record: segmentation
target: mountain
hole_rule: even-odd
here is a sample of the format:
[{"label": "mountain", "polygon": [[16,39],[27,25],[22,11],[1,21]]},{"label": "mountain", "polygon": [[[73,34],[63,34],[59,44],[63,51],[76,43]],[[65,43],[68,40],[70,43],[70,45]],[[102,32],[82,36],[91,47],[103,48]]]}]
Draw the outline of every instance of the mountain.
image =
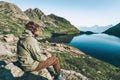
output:
[{"label": "mountain", "polygon": [[80,29],[82,31],[90,31],[96,33],[101,33],[108,29],[112,27],[113,25],[104,26],[100,26],[96,25],[91,27],[81,26],[77,28]]},{"label": "mountain", "polygon": [[13,4],[7,2],[1,1],[0,2],[0,33],[7,34],[11,33],[16,35],[17,33],[21,33],[23,29],[24,24],[28,21],[29,21],[29,18],[25,15],[27,14],[24,14],[20,8]]},{"label": "mountain", "polygon": [[[0,33],[3,34],[7,34],[11,33],[17,36],[18,34],[22,33],[24,29],[24,25],[29,21],[33,21],[37,23],[41,26],[41,33],[43,33],[39,36],[42,38],[51,37],[53,33],[60,34],[78,34],[80,31],[68,21],[66,20],[67,19],[61,18],[65,20],[63,22],[55,20],[55,18],[46,15],[39,9],[38,8],[32,9],[31,8],[26,10],[24,13],[17,5],[10,3],[2,1],[0,1]],[[60,18],[60,17],[53,15],[56,17]],[[62,22],[58,24],[57,22]]]},{"label": "mountain", "polygon": [[51,14],[47,16],[50,17],[57,26],[58,24],[59,28],[58,29],[60,33],[69,34],[71,34],[76,33],[76,34],[81,32],[73,25],[67,20],[65,18],[59,17],[53,14]]},{"label": "mountain", "polygon": [[30,8],[25,11],[24,12],[31,20],[37,22],[39,25],[44,26],[46,25],[44,24],[48,24],[46,23],[51,24],[53,25],[51,26],[58,26],[53,24],[55,23],[52,23],[50,18],[45,15],[41,10],[37,8],[33,9]]},{"label": "mountain", "polygon": [[118,24],[112,27],[105,31],[104,32],[104,33],[117,36],[120,37],[120,23],[118,23]]},{"label": "mountain", "polygon": [[61,17],[59,17],[53,14],[47,15],[44,14],[40,9],[36,8],[34,9],[27,9],[25,12],[26,15],[32,20],[36,22],[42,26],[42,30],[44,34],[45,32],[44,36],[47,35],[48,36],[46,33],[52,34],[51,35],[55,33],[56,34],[76,34],[80,33],[80,31],[68,21],[65,19]]},{"label": "mountain", "polygon": [[[42,11],[37,8],[33,9],[29,9],[25,11],[25,13],[18,7],[16,5],[9,3],[1,1],[0,2],[0,54],[4,54],[4,55],[0,55],[0,80],[24,80],[43,80],[38,78],[41,76],[35,75],[26,74],[20,77],[20,68],[16,68],[20,66],[15,66],[14,60],[15,61],[17,60],[16,51],[16,45],[18,40],[18,36],[14,36],[9,33],[11,33],[17,35],[21,33],[24,29],[24,26],[27,22],[32,20],[39,24],[41,26],[42,34],[43,34],[42,37],[50,37],[53,33],[57,35],[73,34],[76,34],[80,32],[77,28],[76,28],[67,20],[61,17],[59,17],[53,14],[49,15],[45,15]],[[66,80],[92,80],[116,80],[120,79],[120,69],[116,67],[104,62],[94,58],[88,55],[83,54],[83,52],[79,51],[80,50],[74,48],[71,46],[63,44],[50,43],[46,41],[46,43],[40,43],[41,45],[52,53],[52,55],[58,57],[60,61],[61,68],[62,68],[62,72],[64,72],[64,77],[65,75]],[[12,62],[5,66],[5,63],[3,62],[11,62],[12,60],[14,64],[13,66]],[[7,51],[8,55],[5,55],[5,54]],[[14,77],[17,76],[17,72],[18,73],[18,77]],[[63,68],[64,69],[66,70],[63,71]],[[12,77],[13,79],[9,78]],[[13,54],[13,55],[10,54],[14,53]],[[71,38],[73,37],[68,37]],[[85,78],[88,77],[87,79]]]}]

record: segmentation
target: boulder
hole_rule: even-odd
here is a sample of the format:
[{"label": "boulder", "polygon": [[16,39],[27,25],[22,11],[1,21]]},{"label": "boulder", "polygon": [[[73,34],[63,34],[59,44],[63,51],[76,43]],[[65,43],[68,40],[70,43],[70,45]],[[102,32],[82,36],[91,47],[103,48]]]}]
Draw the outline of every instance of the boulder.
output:
[{"label": "boulder", "polygon": [[0,38],[3,38],[3,35],[0,35]]},{"label": "boulder", "polygon": [[0,55],[2,55],[13,56],[12,52],[8,50],[2,45],[0,45]]},{"label": "boulder", "polygon": [[4,40],[7,42],[13,42],[15,37],[13,34],[8,34],[4,36]]},{"label": "boulder", "polygon": [[24,72],[18,67],[13,64],[14,63],[10,63],[4,67],[8,70],[10,70],[11,74],[12,72],[13,77],[19,77],[23,76]]},{"label": "boulder", "polygon": [[0,69],[1,75],[0,76],[0,80],[4,78],[4,80],[8,80],[10,79],[5,79],[9,76],[11,78],[13,78],[9,80],[14,80],[15,78],[19,80],[46,80],[50,79],[48,80],[53,80],[53,79],[47,69],[43,69],[38,71],[24,72],[20,67],[20,65],[16,65],[15,63],[10,63],[5,66],[0,64]]},{"label": "boulder", "polygon": [[19,38],[14,36],[13,34],[6,34],[8,35],[4,35],[3,39],[7,42],[19,41],[18,40]]}]

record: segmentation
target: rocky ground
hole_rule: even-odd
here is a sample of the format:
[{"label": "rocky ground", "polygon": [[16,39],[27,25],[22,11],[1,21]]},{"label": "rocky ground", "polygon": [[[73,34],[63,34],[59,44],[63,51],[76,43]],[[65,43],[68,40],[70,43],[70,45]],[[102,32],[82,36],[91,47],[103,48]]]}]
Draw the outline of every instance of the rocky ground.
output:
[{"label": "rocky ground", "polygon": [[[23,71],[16,65],[13,63],[17,61],[16,52],[16,45],[18,38],[11,34],[7,35],[4,35],[6,36],[0,35],[0,62],[4,61],[4,62],[8,63],[10,64],[8,64],[5,66],[1,64],[0,67],[0,71],[1,75],[0,76],[0,80],[15,80],[13,79],[22,80],[37,80],[38,78],[39,77],[34,75],[34,77],[30,72],[29,76],[24,76],[25,72]],[[44,48],[51,52],[63,52],[70,53],[72,52],[74,54],[81,55],[81,56],[85,55],[85,54],[77,49],[67,45],[63,44],[49,43],[47,40],[46,43],[41,43],[40,45],[44,46],[42,47]],[[66,70],[62,69],[62,72],[64,75],[65,80],[88,80],[90,79],[86,77],[80,73],[78,73],[74,71],[70,70]],[[12,75],[13,78],[9,79],[7,79],[8,76],[6,78],[6,74],[7,75]],[[9,63],[10,61],[11,63]]]}]

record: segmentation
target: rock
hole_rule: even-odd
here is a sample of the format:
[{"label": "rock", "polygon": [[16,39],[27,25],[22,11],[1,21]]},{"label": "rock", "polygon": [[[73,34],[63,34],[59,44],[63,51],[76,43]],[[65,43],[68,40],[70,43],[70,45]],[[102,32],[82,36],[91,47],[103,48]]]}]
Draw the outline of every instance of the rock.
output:
[{"label": "rock", "polygon": [[3,38],[3,35],[0,35],[0,38]]},{"label": "rock", "polygon": [[17,49],[16,45],[14,45],[4,44],[5,48],[13,53],[16,53]]},{"label": "rock", "polygon": [[4,36],[4,40],[7,42],[11,42],[14,41],[14,35],[12,34],[8,34]]},{"label": "rock", "polygon": [[56,44],[57,47],[62,47],[61,44]]},{"label": "rock", "polygon": [[74,72],[76,71],[68,70],[61,69],[62,72],[64,77],[65,77],[65,80],[90,80],[90,79],[80,73]]},{"label": "rock", "polygon": [[50,80],[52,80],[52,78],[50,74],[47,69],[43,69],[39,71],[35,71],[31,72],[32,74],[44,77]]},{"label": "rock", "polygon": [[101,71],[97,71],[97,73],[101,74]]},{"label": "rock", "polygon": [[[14,79],[15,77],[18,78],[18,77],[22,79],[19,80],[25,80],[23,79],[28,80],[35,80],[33,79],[38,80],[43,80],[41,79],[37,79],[39,78],[37,76],[41,77],[41,76],[46,78],[48,79],[43,79],[44,80],[50,79],[48,80],[53,80],[53,76],[52,78],[51,76],[47,69],[43,69],[39,71],[34,71],[27,73],[26,73],[23,71],[18,67],[12,63],[10,63],[4,67],[6,68],[4,69],[11,71],[9,72],[13,75]],[[63,75],[63,76],[65,79],[66,80],[91,80],[80,73],[78,73],[72,70],[67,70],[61,69],[61,71]],[[6,73],[7,75],[7,72]]]},{"label": "rock", "polygon": [[73,47],[70,47],[70,52],[74,52],[72,53],[80,55],[85,55],[83,52]]},{"label": "rock", "polygon": [[49,43],[46,39],[45,43]]},{"label": "rock", "polygon": [[62,44],[52,43],[50,47],[47,48],[52,48],[52,51],[51,52],[57,51],[69,53],[80,55],[82,56],[86,54],[81,51],[75,48],[68,45]]},{"label": "rock", "polygon": [[19,77],[23,76],[24,72],[18,67],[13,64],[14,63],[10,63],[4,67],[9,70],[10,70],[10,71],[14,77]]},{"label": "rock", "polygon": [[[24,78],[28,78],[26,80],[28,79],[29,80],[29,77],[30,78],[32,78],[36,79],[37,77],[38,76],[41,77],[44,77],[50,80],[52,80],[52,78],[50,74],[47,69],[43,69],[39,71],[33,71],[28,73],[27,71],[27,73],[25,72],[21,69],[12,63],[9,63],[9,64],[5,66],[5,69],[9,70],[10,72],[13,76],[14,77],[18,78],[19,77]],[[27,75],[31,75],[32,76],[25,76]],[[34,76],[33,75],[37,75],[37,76]],[[31,79],[30,80],[33,80]]]},{"label": "rock", "polygon": [[82,69],[83,72],[87,70],[86,69]]},{"label": "rock", "polygon": [[3,39],[7,42],[9,42],[18,41],[19,39],[20,38],[16,37],[12,34],[6,34],[8,35],[4,35]]},{"label": "rock", "polygon": [[2,55],[13,56],[12,52],[8,50],[2,45],[0,45],[0,55]]}]

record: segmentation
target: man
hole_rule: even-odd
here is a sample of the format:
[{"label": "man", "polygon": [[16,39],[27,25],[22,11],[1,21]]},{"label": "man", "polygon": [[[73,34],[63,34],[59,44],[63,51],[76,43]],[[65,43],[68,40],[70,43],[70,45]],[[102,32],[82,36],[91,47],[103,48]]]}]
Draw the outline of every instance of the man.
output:
[{"label": "man", "polygon": [[29,22],[25,25],[26,29],[25,31],[20,38],[17,44],[17,50],[18,58],[22,66],[25,71],[36,71],[41,70],[45,68],[48,68],[49,66],[53,66],[55,71],[57,74],[56,80],[60,80],[58,79],[62,78],[62,76],[60,72],[60,66],[58,58],[54,57],[52,57],[50,53],[46,50],[43,51],[42,48],[41,50],[36,39],[34,38],[37,37],[40,31],[39,30],[39,25],[35,23],[32,21],[31,21]]}]

